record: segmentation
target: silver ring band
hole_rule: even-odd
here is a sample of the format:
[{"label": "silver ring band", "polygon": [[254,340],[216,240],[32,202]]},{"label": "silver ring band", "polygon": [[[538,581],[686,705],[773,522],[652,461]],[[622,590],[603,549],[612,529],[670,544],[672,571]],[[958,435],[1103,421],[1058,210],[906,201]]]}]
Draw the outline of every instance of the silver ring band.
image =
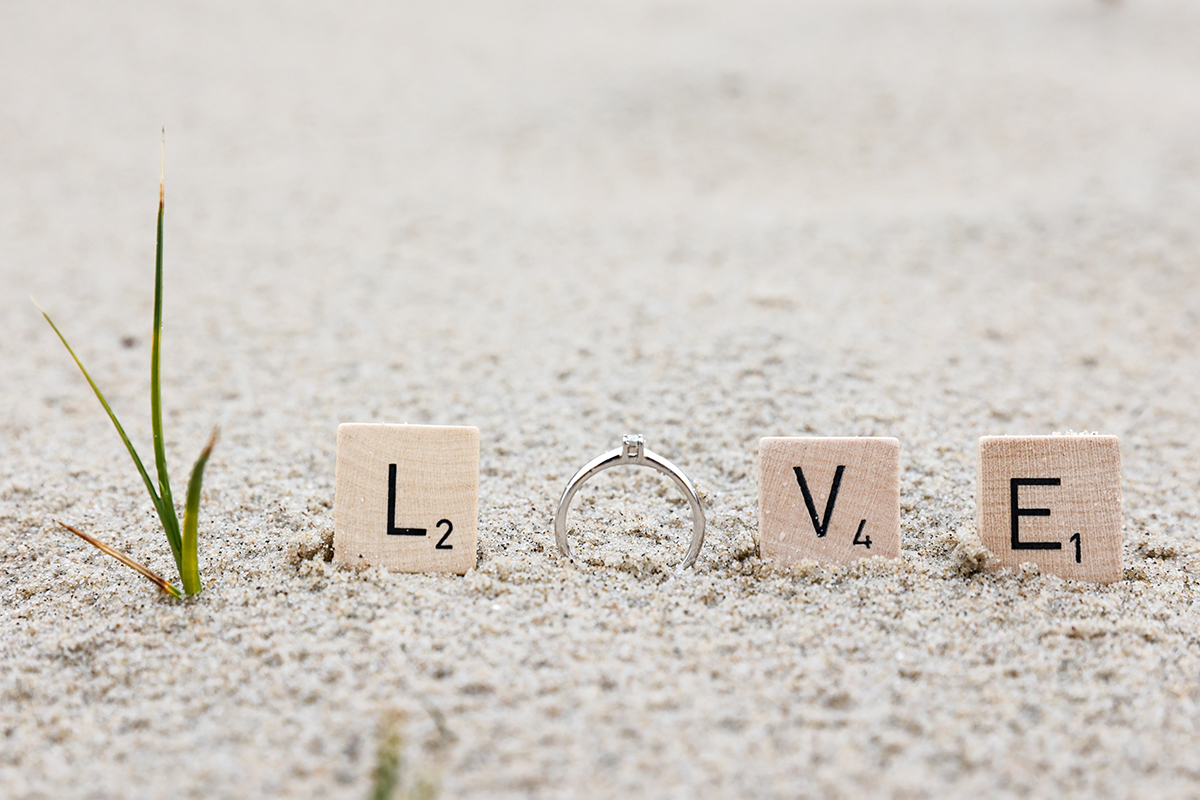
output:
[{"label": "silver ring band", "polygon": [[684,569],[693,565],[701,549],[705,531],[705,520],[702,507],[692,482],[674,464],[644,447],[644,438],[639,435],[626,435],[621,447],[605,453],[584,465],[569,481],[560,499],[555,519],[555,532],[559,553],[572,560],[566,529],[566,519],[571,500],[582,484],[601,471],[614,467],[628,465],[649,466],[671,477],[688,500],[692,509],[693,529],[692,537],[686,556],[678,569]]}]

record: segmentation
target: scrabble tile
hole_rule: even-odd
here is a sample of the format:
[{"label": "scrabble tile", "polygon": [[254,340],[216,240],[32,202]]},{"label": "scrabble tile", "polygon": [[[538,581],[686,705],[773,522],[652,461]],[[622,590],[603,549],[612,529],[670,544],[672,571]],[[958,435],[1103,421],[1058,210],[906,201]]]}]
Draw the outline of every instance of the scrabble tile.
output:
[{"label": "scrabble tile", "polygon": [[977,497],[978,534],[985,547],[994,555],[993,567],[1014,567],[1023,562],[1035,562],[1043,571],[1068,578],[1101,583],[1123,579],[1121,530],[1122,524],[1119,439],[1114,436],[1071,435],[1067,436],[990,436],[979,439]]},{"label": "scrabble tile", "polygon": [[806,558],[828,563],[847,563],[870,556],[898,557],[900,551],[899,440],[892,438],[868,437],[833,438],[791,437],[768,437],[760,440],[759,518],[760,552],[764,559],[784,567]]},{"label": "scrabble tile", "polygon": [[463,574],[476,564],[479,458],[479,431],[473,427],[373,424],[343,424],[338,427],[334,516],[335,520],[334,552],[337,563],[353,566],[381,566],[401,572],[443,572]]}]

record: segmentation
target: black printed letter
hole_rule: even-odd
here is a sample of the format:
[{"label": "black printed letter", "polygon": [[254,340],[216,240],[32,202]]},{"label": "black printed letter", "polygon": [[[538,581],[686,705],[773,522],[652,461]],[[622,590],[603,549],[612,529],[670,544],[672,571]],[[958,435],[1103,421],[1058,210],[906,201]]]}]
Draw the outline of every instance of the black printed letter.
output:
[{"label": "black printed letter", "polygon": [[388,504],[387,535],[414,536],[425,536],[427,532],[425,528],[397,528],[395,524],[395,512],[397,464],[389,464]]},{"label": "black printed letter", "polygon": [[1011,478],[1010,483],[1011,541],[1011,549],[1016,550],[1062,550],[1062,542],[1021,542],[1019,536],[1019,518],[1023,516],[1051,516],[1050,508],[1020,508],[1018,495],[1020,486],[1060,486],[1062,481],[1058,478]]},{"label": "black printed letter", "polygon": [[829,496],[825,507],[823,521],[819,520],[814,501],[808,486],[801,467],[797,466],[793,468],[800,487],[815,530],[818,538],[822,538],[826,535],[835,504],[842,477],[845,469],[845,465],[838,465],[836,470]]}]

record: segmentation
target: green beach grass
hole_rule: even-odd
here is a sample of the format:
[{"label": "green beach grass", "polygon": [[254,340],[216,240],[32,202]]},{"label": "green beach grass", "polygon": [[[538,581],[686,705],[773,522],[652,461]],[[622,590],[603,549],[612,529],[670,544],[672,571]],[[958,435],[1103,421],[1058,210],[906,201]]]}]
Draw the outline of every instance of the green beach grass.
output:
[{"label": "green beach grass", "polygon": [[163,431],[161,389],[161,343],[163,300],[163,233],[165,186],[165,141],[160,172],[160,191],[157,221],[155,285],[151,373],[151,408],[157,487],[109,403],[63,334],[44,309],[38,308],[71,355],[112,422],[131,457],[152,500],[168,540],[179,573],[181,588],[177,587],[147,567],[77,528],[59,521],[58,524],[152,581],[165,591],[178,598],[196,595],[202,591],[198,561],[198,522],[203,473],[219,432],[215,428],[193,467],[188,484],[182,525],[177,513],[170,484]]}]

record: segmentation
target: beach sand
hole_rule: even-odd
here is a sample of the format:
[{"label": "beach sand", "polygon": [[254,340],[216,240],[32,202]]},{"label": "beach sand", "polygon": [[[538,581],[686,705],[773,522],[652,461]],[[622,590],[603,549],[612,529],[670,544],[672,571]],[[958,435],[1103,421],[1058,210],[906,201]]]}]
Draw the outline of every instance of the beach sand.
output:
[{"label": "beach sand", "polygon": [[[4,798],[368,797],[381,730],[403,735],[406,782],[434,781],[442,798],[1195,797],[1200,791],[1200,403],[1200,7],[1188,2],[914,0],[907,2],[300,4],[37,3],[6,8],[0,36],[0,789]],[[476,425],[481,433],[479,566],[464,577],[351,571],[331,563],[336,425],[344,421]],[[977,437],[1072,430],[1119,435],[1123,461],[1125,580],[1102,588],[1022,570],[989,572],[974,529]],[[777,435],[894,436],[901,440],[902,552],[897,560],[774,570],[757,557],[757,439]],[[174,578],[169,551],[143,487],[94,397],[27,297],[32,292],[70,338],[146,457],[159,125],[166,124],[166,304],[164,393],[169,457],[178,487],[214,423],[224,432],[209,465],[201,521],[202,596],[181,604],[53,524],[76,524]],[[611,470],[587,485],[570,515],[578,567],[556,554],[551,517],[568,477],[633,432],[700,484],[710,529],[695,569],[675,574],[691,529],[687,505],[667,479],[649,470]]]}]

